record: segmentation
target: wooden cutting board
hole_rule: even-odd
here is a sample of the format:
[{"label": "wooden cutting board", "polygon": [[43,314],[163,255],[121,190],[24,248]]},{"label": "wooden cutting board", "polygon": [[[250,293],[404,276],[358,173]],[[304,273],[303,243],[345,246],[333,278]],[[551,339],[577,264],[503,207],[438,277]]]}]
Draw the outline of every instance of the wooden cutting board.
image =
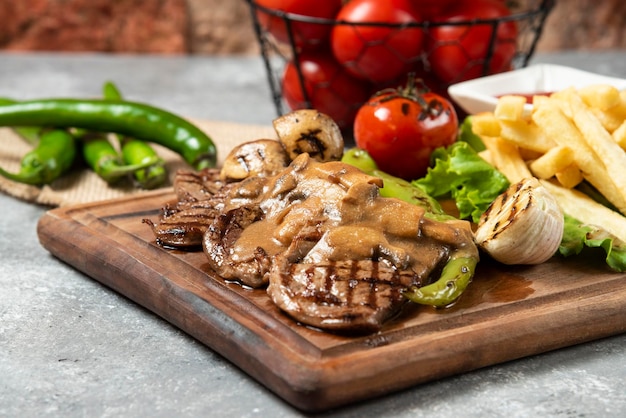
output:
[{"label": "wooden cutting board", "polygon": [[223,280],[209,272],[204,253],[166,250],[156,245],[149,227],[141,222],[143,218],[157,219],[161,206],[175,198],[171,189],[132,197],[54,209],[46,213],[38,223],[38,233],[41,244],[52,254],[109,287],[159,315],[219,353],[295,407],[309,411],[319,411],[374,397],[447,376],[619,333],[626,332],[626,274],[613,273],[605,267],[601,255],[591,258],[554,259],[547,263],[532,267],[508,267],[482,260],[472,285],[453,307],[441,310],[411,305],[381,331],[373,335],[356,337],[334,335],[301,326],[281,313],[271,302],[264,290],[250,290]]}]

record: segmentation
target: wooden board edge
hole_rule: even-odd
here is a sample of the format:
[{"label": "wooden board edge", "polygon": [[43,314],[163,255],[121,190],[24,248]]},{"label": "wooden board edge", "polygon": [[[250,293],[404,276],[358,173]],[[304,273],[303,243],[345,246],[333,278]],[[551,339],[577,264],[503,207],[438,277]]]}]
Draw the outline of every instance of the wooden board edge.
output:
[{"label": "wooden board edge", "polygon": [[[153,282],[132,283],[133,276],[128,276],[129,287],[120,288],[99,270],[86,265],[77,243],[96,238],[102,240],[94,231],[72,218],[73,214],[92,206],[88,205],[51,211],[43,215],[37,227],[41,245],[51,253],[91,277],[158,315],[195,338],[229,360],[292,405],[304,411],[318,412],[401,390],[436,379],[576,344],[626,331],[626,323],[620,328],[606,325],[607,314],[616,320],[626,316],[626,285],[608,296],[604,294],[562,304],[555,308],[564,313],[554,322],[554,307],[539,307],[523,317],[512,314],[503,320],[516,332],[506,335],[485,337],[494,331],[478,325],[465,329],[452,328],[435,336],[424,335],[420,345],[423,352],[415,352],[413,345],[405,341],[389,346],[381,346],[362,353],[325,357],[320,353],[302,358],[302,352],[280,352],[280,361],[263,361],[276,355],[276,348],[258,336],[249,325],[220,314],[219,310],[188,290],[168,284],[168,292],[156,291],[150,286],[160,286],[165,278],[155,273]],[[123,276],[130,274],[122,267],[133,261],[126,252],[119,249],[107,263],[120,266],[117,273]],[[541,342],[539,330],[559,330],[566,326],[573,332],[557,341]],[[190,311],[181,316],[187,320],[179,321],[180,315],[173,315],[190,304],[204,311],[204,316]],[[71,234],[63,236],[53,233],[52,226],[57,230],[59,225]],[[146,294],[158,294],[159,302],[144,299]],[[206,322],[206,318],[218,318],[221,322]],[[62,258],[58,254],[74,254]],[[93,257],[103,256],[94,251]],[[520,339],[529,343],[520,345]],[[416,369],[420,373],[407,373]],[[195,326],[202,321],[203,327]]]},{"label": "wooden board edge", "polygon": [[[261,338],[255,331],[261,325],[235,319],[223,313],[219,308],[188,290],[171,283],[157,271],[151,272],[149,281],[137,281],[127,267],[135,261],[123,249],[114,249],[112,254],[105,255],[86,243],[97,240],[97,246],[106,246],[102,236],[97,236],[89,227],[74,220],[71,214],[90,208],[88,204],[66,209],[56,209],[43,214],[37,225],[37,233],[41,245],[51,254],[95,280],[148,310],[185,332],[228,360],[282,398],[288,401],[293,398],[292,393],[311,393],[316,391],[321,371],[318,361],[321,355],[319,351],[297,350],[284,344],[268,344],[268,340]],[[100,258],[107,269],[92,267],[86,260]],[[68,234],[57,234],[58,229],[65,230]],[[195,310],[188,310],[188,306],[193,306]]]}]

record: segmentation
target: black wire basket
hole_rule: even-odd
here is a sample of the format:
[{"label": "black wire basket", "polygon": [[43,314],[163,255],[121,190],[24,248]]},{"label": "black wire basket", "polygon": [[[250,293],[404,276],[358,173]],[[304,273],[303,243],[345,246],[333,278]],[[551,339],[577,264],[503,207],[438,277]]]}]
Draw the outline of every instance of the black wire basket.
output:
[{"label": "black wire basket", "polygon": [[[355,113],[371,94],[383,88],[397,87],[405,83],[408,73],[414,73],[433,91],[446,96],[448,86],[457,82],[505,71],[525,67],[534,53],[537,43],[541,36],[546,18],[554,6],[555,0],[542,0],[530,1],[524,8],[508,2],[511,13],[507,16],[490,19],[459,20],[453,22],[429,21],[416,21],[400,24],[381,22],[353,23],[343,20],[319,18],[290,13],[262,6],[258,0],[246,0],[250,7],[255,31],[266,70],[272,97],[278,116],[297,108],[315,108],[333,117],[343,130],[350,130]],[[402,56],[404,71],[387,79],[359,72],[358,57],[351,62],[338,60],[331,49],[329,40],[306,39],[303,24],[310,28],[316,27],[333,29],[341,27],[362,30],[369,28],[388,28],[389,37],[418,30],[422,33],[422,47],[415,49],[415,53]],[[477,34],[479,27],[483,34],[488,30],[488,35],[478,39],[484,44],[478,57],[469,52],[471,34]],[[448,68],[458,58],[465,55],[465,68]],[[459,34],[459,39],[446,38],[442,42],[440,34],[445,32]],[[314,67],[324,73],[322,77],[311,75],[307,70]],[[502,34],[512,27],[516,30],[509,40]],[[508,49],[505,60],[499,55],[505,42]],[[278,35],[268,23],[279,25],[282,32]],[[384,41],[364,47],[380,47]],[[333,64],[339,66],[339,70],[329,70]]]}]

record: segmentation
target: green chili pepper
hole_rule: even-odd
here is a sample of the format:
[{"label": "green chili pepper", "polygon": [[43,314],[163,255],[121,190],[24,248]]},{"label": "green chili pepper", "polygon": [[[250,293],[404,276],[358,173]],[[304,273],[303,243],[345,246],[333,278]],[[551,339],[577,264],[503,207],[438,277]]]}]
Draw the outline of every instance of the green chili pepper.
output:
[{"label": "green chili pepper", "polygon": [[443,269],[439,279],[433,283],[419,288],[412,288],[402,294],[414,303],[441,307],[445,307],[450,305],[460,297],[472,280],[478,261],[478,257],[451,257]]},{"label": "green chili pepper", "polygon": [[[23,127],[12,127],[13,131],[18,134],[21,138],[30,144],[34,146],[39,142],[40,136],[42,132],[43,127],[34,127],[27,126]],[[18,103],[15,100],[3,97],[0,97],[0,106],[3,105]]]},{"label": "green chili pepper", "polygon": [[74,136],[63,130],[52,130],[43,133],[37,146],[23,157],[21,163],[21,167],[19,173],[12,173],[0,168],[0,175],[12,180],[23,183],[33,185],[40,185],[49,184],[71,168],[76,154],[76,148]]},{"label": "green chili pepper", "polygon": [[[126,164],[142,164],[148,161],[155,161],[153,164],[133,172],[133,176],[136,182],[144,189],[151,189],[156,188],[162,185],[166,182],[168,175],[164,160],[160,158],[152,146],[147,142],[136,139],[118,135],[118,139],[120,143],[123,159]],[[103,95],[106,100],[123,100],[121,93],[114,83],[107,81],[103,86]]]},{"label": "green chili pepper", "polygon": [[152,189],[160,186],[166,182],[167,178],[167,171],[164,160],[160,158],[154,149],[150,145],[143,141],[135,139],[124,138],[122,145],[122,156],[124,161],[128,164],[143,164],[150,161],[150,165],[137,170],[133,172],[134,179],[140,186],[146,189]]},{"label": "green chili pepper", "polygon": [[[460,297],[473,278],[477,264],[479,260],[478,251],[471,251],[466,248],[460,248],[452,251],[445,265],[439,278],[431,284],[418,288],[407,289],[404,294],[408,299],[415,303],[440,307],[449,306]],[[383,186],[380,190],[380,195],[384,197],[393,197],[419,206],[425,209],[425,216],[434,220],[444,222],[457,219],[445,213],[438,202],[421,189],[402,179],[392,176],[377,169],[376,163],[366,151],[357,148],[353,148],[344,153],[342,161],[358,168],[370,175],[383,179]]]},{"label": "green chili pepper", "polygon": [[182,118],[164,110],[141,103],[122,101],[68,99],[45,99],[41,100],[24,101],[0,106],[0,126],[52,126],[60,128],[82,128],[90,131],[113,132],[160,144],[178,153],[191,165],[197,169],[216,166],[217,151],[212,139],[196,126]]},{"label": "green chili pepper", "polygon": [[130,174],[139,169],[145,168],[155,163],[158,158],[155,157],[150,160],[145,160],[139,164],[125,165],[119,153],[104,134],[96,133],[88,133],[79,138],[82,140],[82,150],[83,156],[88,165],[104,180],[108,183],[113,183]]}]

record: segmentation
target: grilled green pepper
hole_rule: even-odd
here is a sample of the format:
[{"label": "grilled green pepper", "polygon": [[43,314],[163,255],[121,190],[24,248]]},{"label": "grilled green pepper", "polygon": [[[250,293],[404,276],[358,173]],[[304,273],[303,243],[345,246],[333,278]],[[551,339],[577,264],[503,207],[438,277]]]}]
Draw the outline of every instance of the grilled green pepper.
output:
[{"label": "grilled green pepper", "polygon": [[[410,300],[415,303],[439,307],[446,307],[455,302],[465,290],[473,278],[479,258],[475,245],[473,249],[461,247],[453,250],[449,256],[439,278],[435,281],[425,286],[406,289],[403,294]],[[412,185],[404,180],[390,175],[379,170],[375,162],[367,152],[357,148],[353,148],[344,153],[342,161],[358,168],[370,175],[383,179],[383,186],[380,190],[380,195],[384,197],[393,197],[421,207],[425,209],[425,217],[442,222],[458,220],[444,212],[440,204],[420,188]],[[469,244],[473,246],[473,241]]]},{"label": "grilled green pepper", "polygon": [[342,161],[351,165],[370,175],[383,179],[383,186],[380,190],[380,195],[384,197],[394,197],[422,207],[427,211],[425,215],[438,220],[454,219],[445,213],[438,201],[419,188],[414,186],[409,182],[379,170],[373,158],[364,150],[357,148],[352,148],[343,154]]}]

